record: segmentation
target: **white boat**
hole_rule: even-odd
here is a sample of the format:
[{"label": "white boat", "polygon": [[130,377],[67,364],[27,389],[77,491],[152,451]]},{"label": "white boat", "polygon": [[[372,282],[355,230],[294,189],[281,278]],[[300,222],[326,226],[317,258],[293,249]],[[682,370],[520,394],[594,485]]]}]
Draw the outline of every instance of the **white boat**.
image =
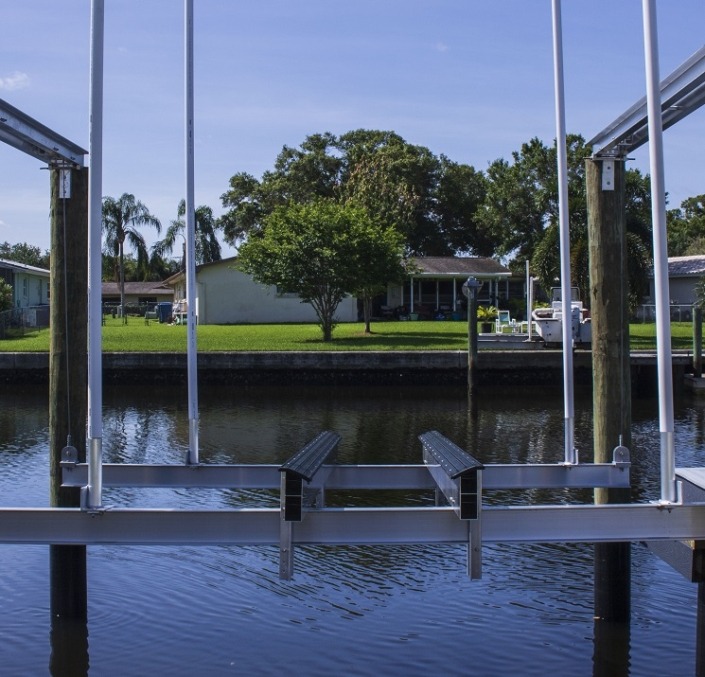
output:
[{"label": "white boat", "polygon": [[[552,288],[551,307],[533,309],[532,316],[537,332],[546,344],[562,344],[562,329],[563,313],[561,288]],[[571,316],[572,338],[575,345],[589,345],[591,341],[591,322],[588,311],[583,305],[579,298],[578,288],[571,288]]]}]

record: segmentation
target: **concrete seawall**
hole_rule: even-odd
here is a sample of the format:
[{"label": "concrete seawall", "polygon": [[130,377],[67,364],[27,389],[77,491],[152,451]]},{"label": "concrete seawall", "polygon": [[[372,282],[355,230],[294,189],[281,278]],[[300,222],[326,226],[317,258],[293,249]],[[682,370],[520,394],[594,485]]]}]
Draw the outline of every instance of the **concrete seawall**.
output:
[{"label": "concrete seawall", "polygon": [[[203,383],[245,384],[350,383],[388,384],[403,383],[434,384],[467,383],[467,353],[463,351],[419,351],[375,352],[317,351],[313,352],[225,352],[203,353],[198,356],[199,381]],[[560,350],[502,350],[480,351],[479,366],[479,384],[545,386],[562,384],[562,354]],[[103,374],[105,383],[181,383],[186,381],[186,355],[174,353],[105,353],[103,357]],[[44,383],[48,381],[49,356],[45,353],[0,353],[0,380],[6,383]],[[637,391],[655,391],[656,377],[656,360],[653,354],[635,353],[631,355],[633,385]],[[590,386],[592,378],[592,364],[590,351],[576,351],[574,355],[575,383]],[[690,371],[691,358],[687,355],[673,355],[674,383],[682,383],[684,374]]]}]

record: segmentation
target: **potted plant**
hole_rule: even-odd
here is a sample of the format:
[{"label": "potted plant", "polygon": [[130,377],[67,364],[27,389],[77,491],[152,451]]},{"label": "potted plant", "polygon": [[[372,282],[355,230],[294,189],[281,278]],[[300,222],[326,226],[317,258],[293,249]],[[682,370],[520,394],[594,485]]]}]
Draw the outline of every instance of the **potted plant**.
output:
[{"label": "potted plant", "polygon": [[493,326],[498,314],[497,308],[493,306],[478,306],[477,311],[477,318],[481,325],[481,333],[491,333],[493,330]]}]

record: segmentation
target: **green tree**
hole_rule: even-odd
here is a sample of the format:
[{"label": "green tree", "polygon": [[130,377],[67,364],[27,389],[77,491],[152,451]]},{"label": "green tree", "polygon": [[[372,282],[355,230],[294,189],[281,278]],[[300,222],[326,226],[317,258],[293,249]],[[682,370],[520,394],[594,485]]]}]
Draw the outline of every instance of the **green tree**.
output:
[{"label": "green tree", "polygon": [[25,243],[21,243],[11,244],[7,242],[0,243],[0,259],[10,260],[29,265],[41,268],[48,269],[50,264],[49,257],[49,251],[42,252],[39,247]]},{"label": "green tree", "polygon": [[302,204],[324,198],[343,203],[351,200],[365,207],[373,218],[380,223],[394,226],[403,236],[407,255],[446,255],[460,252],[475,253],[489,250],[488,239],[475,222],[475,212],[484,195],[484,176],[467,165],[459,165],[443,157],[438,158],[425,147],[412,145],[393,132],[372,130],[355,130],[337,137],[329,133],[311,135],[297,148],[285,146],[276,159],[273,170],[265,172],[260,180],[246,173],[235,174],[230,180],[229,190],[220,197],[227,211],[220,220],[226,242],[236,245],[259,231],[267,216],[279,207],[294,202]]},{"label": "green tree", "polygon": [[132,194],[124,193],[120,198],[104,197],[102,207],[102,221],[103,231],[105,235],[104,248],[106,254],[116,256],[121,297],[121,308],[125,308],[125,294],[124,287],[125,281],[124,248],[126,243],[136,251],[138,268],[146,276],[149,265],[149,255],[145,241],[139,229],[145,226],[154,227],[159,234],[161,230],[160,221],[152,215],[144,204],[136,199]]},{"label": "green tree", "polygon": [[4,280],[0,280],[0,312],[8,310],[12,308],[13,304],[13,289],[11,285]]},{"label": "green tree", "polygon": [[[558,193],[557,156],[555,144],[549,148],[537,138],[533,138],[512,155],[513,163],[500,159],[491,164],[487,172],[488,180],[485,201],[478,215],[487,236],[494,239],[499,255],[514,258],[521,265],[531,257],[549,224],[558,222]],[[580,135],[567,135],[568,188],[570,227],[586,225],[586,212],[584,182],[584,162],[591,152]]]},{"label": "green tree", "polygon": [[[485,203],[478,214],[485,229],[483,233],[498,242],[498,253],[514,259],[513,266],[522,269],[527,258],[543,289],[548,291],[560,277],[559,215],[556,143],[550,148],[535,138],[522,145],[520,151],[512,154],[512,164],[502,160],[495,161],[489,168]],[[651,211],[649,180],[636,169],[625,172],[625,201],[630,303],[638,303],[648,287],[648,272],[650,263]],[[587,206],[585,190],[585,160],[592,152],[580,135],[567,135],[567,148],[571,284],[578,287],[583,299],[589,299],[589,264],[587,234]]]},{"label": "green tree", "polygon": [[399,241],[392,231],[381,228],[374,223],[365,209],[351,203],[341,204],[329,199],[321,199],[304,204],[293,203],[278,208],[266,218],[259,233],[251,237],[240,249],[239,261],[243,270],[251,274],[260,283],[277,286],[281,290],[298,294],[302,300],[312,305],[318,318],[324,341],[330,341],[336,323],[335,313],[344,296],[364,287],[369,293],[398,272],[401,259]]},{"label": "green tree", "polygon": [[[195,213],[195,260],[197,264],[208,263],[221,260],[221,247],[216,234],[217,224],[210,207],[202,205],[196,208]],[[185,200],[181,200],[178,207],[176,220],[172,221],[163,238],[153,246],[152,253],[163,257],[165,254],[172,253],[178,239],[183,237],[185,242],[186,223],[184,218],[186,209]]]},{"label": "green tree", "polygon": [[348,290],[362,302],[365,333],[371,333],[372,302],[375,297],[385,292],[389,283],[403,283],[406,271],[403,263],[404,244],[402,236],[396,229],[375,224],[372,220],[360,217],[356,228],[353,254],[356,262],[356,271],[353,286]]},{"label": "green tree", "polygon": [[667,217],[668,252],[670,256],[679,256],[705,254],[705,195],[699,195],[685,199],[679,209],[669,210]]}]

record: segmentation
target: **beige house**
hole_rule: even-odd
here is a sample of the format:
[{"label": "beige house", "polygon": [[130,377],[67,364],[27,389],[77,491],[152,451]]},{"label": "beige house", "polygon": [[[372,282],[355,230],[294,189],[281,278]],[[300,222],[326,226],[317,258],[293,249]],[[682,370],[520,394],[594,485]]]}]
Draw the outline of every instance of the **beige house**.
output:
[{"label": "beige house", "polygon": [[[196,266],[196,313],[199,324],[247,324],[317,322],[317,317],[310,303],[304,302],[295,294],[281,292],[274,286],[258,284],[250,275],[238,270],[236,257]],[[358,321],[357,300],[347,296],[338,307],[336,317],[339,322]],[[172,288],[175,300],[184,299],[186,295],[185,275],[181,272],[167,279],[164,284]]]}]

